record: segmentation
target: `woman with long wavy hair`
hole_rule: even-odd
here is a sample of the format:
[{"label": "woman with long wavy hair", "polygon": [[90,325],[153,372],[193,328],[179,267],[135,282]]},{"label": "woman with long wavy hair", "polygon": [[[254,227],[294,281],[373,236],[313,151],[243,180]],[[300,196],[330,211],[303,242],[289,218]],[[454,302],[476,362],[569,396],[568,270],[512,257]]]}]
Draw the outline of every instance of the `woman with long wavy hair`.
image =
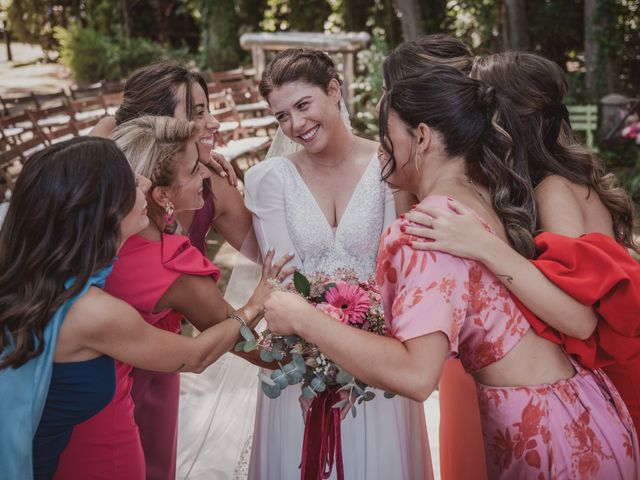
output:
[{"label": "woman with long wavy hair", "polygon": [[[174,223],[176,213],[202,208],[204,181],[209,175],[200,163],[196,142],[201,133],[197,123],[168,117],[143,116],[122,124],[113,133],[114,141],[124,153],[135,172],[149,177],[151,184],[147,193],[147,226],[124,243],[105,286],[106,291],[132,305],[155,330],[166,330],[178,338],[182,319],[186,318],[200,331],[220,330],[230,316],[238,322],[253,325],[261,317],[266,285],[261,281],[247,303],[236,311],[224,300],[216,285],[220,271],[192,245],[186,236],[167,233],[167,227]],[[131,374],[133,365],[123,362],[117,364],[116,395],[110,404],[98,414],[75,428],[68,449],[62,457],[56,479],[110,479],[175,478],[179,387],[179,372],[165,373],[150,372],[145,378],[154,387],[155,415],[150,415],[149,411],[137,412],[138,405],[133,403],[132,392],[136,386]],[[226,334],[216,347],[216,359],[231,349],[238,339],[237,331],[226,329]],[[276,275],[289,257],[285,256],[272,268]],[[265,261],[268,265],[274,254],[266,251]]]},{"label": "woman with long wavy hair", "polygon": [[[6,219],[0,231],[0,405],[0,477],[10,479],[51,479],[74,427],[101,410],[114,397],[115,359],[143,368],[167,372],[201,371],[230,347],[238,336],[241,325],[233,311],[215,326],[195,338],[186,338],[152,327],[128,304],[104,292],[105,280],[112,271],[115,256],[127,239],[148,227],[146,193],[151,183],[141,175],[135,177],[124,155],[111,140],[80,137],[47,148],[31,157],[18,178]],[[277,267],[264,266],[263,279],[253,298],[254,303],[261,304],[269,289],[265,281],[279,272]],[[246,317],[253,324],[257,318]]]},{"label": "woman with long wavy hair", "polygon": [[[419,252],[407,245],[405,220],[399,218],[382,236],[377,264],[377,281],[381,289],[388,329],[393,338],[382,337],[347,327],[322,313],[297,295],[274,291],[265,305],[270,331],[280,334],[296,334],[317,344],[319,349],[363,382],[423,401],[436,387],[445,358],[458,357],[476,382],[482,418],[488,478],[580,478],[587,474],[594,478],[636,478],[638,474],[638,441],[628,412],[604,372],[587,370],[571,359],[560,347],[536,334],[498,278],[481,264],[439,251]],[[386,181],[417,196],[421,205],[443,207],[451,197],[467,204],[491,232],[527,258],[534,254],[532,230],[535,219],[532,193],[523,157],[520,120],[503,96],[490,87],[450,67],[437,66],[418,76],[397,81],[382,100],[380,120],[382,148],[381,157]]]},{"label": "woman with long wavy hair", "polygon": [[606,173],[600,160],[574,138],[564,101],[567,91],[567,81],[560,67],[553,62],[535,54],[519,52],[507,52],[479,58],[475,61],[472,76],[487,81],[512,100],[515,110],[525,127],[528,170],[534,187],[538,216],[536,241],[538,250],[536,261],[530,263],[507,245],[491,236],[458,203],[450,202],[456,213],[427,208],[407,215],[407,219],[424,224],[429,228],[409,227],[408,234],[428,237],[436,242],[414,242],[416,249],[437,249],[480,261],[503,279],[505,285],[530,311],[528,316],[537,332],[564,347],[588,368],[602,368],[615,384],[631,414],[637,431],[640,427],[640,323],[635,312],[640,308],[640,294],[634,286],[640,281],[640,268],[626,249],[639,251],[633,239],[634,214],[631,201],[626,191],[616,186],[614,174]]}]

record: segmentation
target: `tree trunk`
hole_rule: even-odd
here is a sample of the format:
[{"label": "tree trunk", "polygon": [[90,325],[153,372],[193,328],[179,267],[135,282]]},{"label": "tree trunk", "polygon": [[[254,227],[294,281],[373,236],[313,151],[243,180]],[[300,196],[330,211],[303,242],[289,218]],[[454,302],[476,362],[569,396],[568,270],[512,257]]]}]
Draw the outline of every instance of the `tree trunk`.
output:
[{"label": "tree trunk", "polygon": [[505,0],[507,19],[507,32],[509,49],[514,50],[526,50],[529,46],[529,41],[528,24],[526,6],[526,0]]},{"label": "tree trunk", "polygon": [[599,44],[597,38],[596,12],[597,8],[597,0],[584,0],[584,27],[585,49],[585,87],[587,95],[592,102],[597,99],[597,81],[596,70],[598,62],[599,50]]},{"label": "tree trunk", "polygon": [[414,40],[426,33],[423,20],[420,9],[420,5],[417,0],[393,0],[393,3],[401,15],[400,19],[402,27],[404,41]]},{"label": "tree trunk", "polygon": [[123,35],[127,38],[131,36],[131,18],[129,14],[129,6],[127,0],[120,0],[120,8],[122,16]]},{"label": "tree trunk", "polygon": [[200,0],[203,30],[203,49],[204,61],[207,68],[216,71],[226,70],[238,67],[241,63],[243,52],[239,45],[239,39],[237,34],[239,26],[238,18],[235,12],[235,0]]}]

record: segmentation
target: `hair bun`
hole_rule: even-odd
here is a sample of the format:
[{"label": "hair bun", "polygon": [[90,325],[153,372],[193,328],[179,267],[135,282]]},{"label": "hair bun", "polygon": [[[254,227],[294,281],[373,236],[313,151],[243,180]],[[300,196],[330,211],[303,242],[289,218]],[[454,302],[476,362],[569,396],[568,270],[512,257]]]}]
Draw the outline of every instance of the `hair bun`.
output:
[{"label": "hair bun", "polygon": [[496,95],[496,91],[494,87],[487,85],[481,82],[478,89],[478,98],[482,105],[489,107],[492,106],[495,100]]}]

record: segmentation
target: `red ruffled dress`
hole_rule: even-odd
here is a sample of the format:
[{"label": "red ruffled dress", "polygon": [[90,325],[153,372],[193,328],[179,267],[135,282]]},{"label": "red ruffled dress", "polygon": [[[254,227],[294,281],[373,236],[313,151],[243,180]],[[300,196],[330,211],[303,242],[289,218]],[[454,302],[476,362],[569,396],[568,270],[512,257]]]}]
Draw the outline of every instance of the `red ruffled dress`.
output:
[{"label": "red ruffled dress", "polygon": [[574,355],[582,365],[591,369],[602,368],[618,390],[632,417],[637,432],[640,432],[640,265],[631,257],[626,249],[608,236],[598,233],[590,233],[577,238],[573,238],[551,233],[543,233],[535,238],[539,256],[532,263],[550,280],[568,294],[584,305],[593,306],[600,319],[592,336],[584,341],[562,334],[540,320],[514,297],[529,322],[539,335],[563,346],[568,353]]},{"label": "red ruffled dress", "polygon": [[[116,361],[116,393],[110,404],[94,417],[75,427],[70,443],[62,455],[55,479],[60,480],[76,479],[81,480],[142,480],[146,478],[174,480],[175,476],[179,382],[179,373],[162,373],[140,370]],[[220,270],[191,245],[187,237],[163,234],[161,241],[151,241],[137,235],[130,238],[121,248],[112,273],[107,280],[105,290],[135,307],[146,321],[159,328],[178,333],[183,315],[171,310],[153,313],[155,306],[171,285],[182,275],[211,276],[214,281],[219,280]],[[131,397],[136,393],[136,404]]]}]

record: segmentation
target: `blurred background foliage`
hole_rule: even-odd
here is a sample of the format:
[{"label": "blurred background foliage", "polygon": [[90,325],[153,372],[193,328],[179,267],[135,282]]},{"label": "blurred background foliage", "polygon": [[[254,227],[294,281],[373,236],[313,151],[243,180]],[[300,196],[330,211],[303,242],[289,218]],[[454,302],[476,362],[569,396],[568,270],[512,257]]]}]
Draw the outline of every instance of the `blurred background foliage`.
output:
[{"label": "blurred background foliage", "polygon": [[[70,67],[79,82],[122,79],[139,66],[160,58],[175,57],[194,62],[204,70],[224,70],[250,63],[250,55],[239,47],[239,35],[251,31],[368,31],[372,36],[372,47],[358,54],[355,94],[357,115],[352,121],[361,133],[374,136],[377,130],[374,108],[382,89],[381,64],[387,52],[401,42],[426,33],[448,33],[464,40],[478,54],[514,49],[524,49],[541,54],[557,62],[566,71],[571,88],[567,104],[597,103],[602,96],[613,92],[633,97],[640,95],[640,5],[637,0],[200,0],[2,0],[0,5],[15,40],[41,44],[50,61],[62,61]],[[632,192],[640,201],[640,149],[631,142],[600,144],[600,154]]]}]

